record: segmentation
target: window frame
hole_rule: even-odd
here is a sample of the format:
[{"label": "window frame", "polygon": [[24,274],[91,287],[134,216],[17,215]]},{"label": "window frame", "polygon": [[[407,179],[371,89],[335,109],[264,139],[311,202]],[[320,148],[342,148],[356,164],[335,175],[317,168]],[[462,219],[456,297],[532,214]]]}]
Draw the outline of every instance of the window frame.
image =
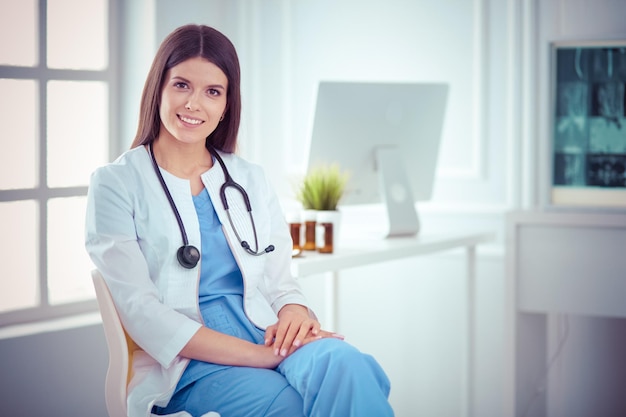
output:
[{"label": "window frame", "polygon": [[[112,160],[119,152],[119,144],[112,138],[119,137],[118,113],[119,105],[119,79],[120,33],[118,29],[122,22],[120,14],[120,0],[108,0],[108,66],[102,70],[82,70],[47,68],[47,0],[38,0],[37,26],[38,30],[38,63],[32,67],[0,65],[0,79],[34,80],[38,83],[37,96],[38,101],[36,110],[38,119],[36,165],[38,167],[37,184],[34,188],[12,189],[0,189],[0,203],[16,201],[33,200],[38,204],[38,232],[37,253],[32,256],[39,259],[38,277],[39,297],[37,306],[0,313],[0,328],[11,325],[48,320],[96,311],[98,307],[95,295],[93,299],[56,305],[51,305],[49,301],[48,274],[48,201],[55,198],[87,196],[88,185],[80,186],[49,188],[47,182],[47,85],[48,81],[100,81],[107,84],[109,99],[108,107],[109,143],[109,152],[108,159]],[[89,271],[85,271],[85,279],[89,279]]]}]

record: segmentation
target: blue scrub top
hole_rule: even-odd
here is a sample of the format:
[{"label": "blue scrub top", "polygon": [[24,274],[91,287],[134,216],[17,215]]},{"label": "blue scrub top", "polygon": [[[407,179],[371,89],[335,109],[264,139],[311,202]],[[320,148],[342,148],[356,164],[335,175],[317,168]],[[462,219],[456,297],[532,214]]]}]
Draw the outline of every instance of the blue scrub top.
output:
[{"label": "blue scrub top", "polygon": [[219,220],[207,190],[203,189],[201,193],[193,198],[200,225],[201,237],[201,275],[199,287],[199,300],[201,304],[214,298],[219,295],[233,294],[238,295],[243,295],[243,280],[240,270],[228,245]]},{"label": "blue scrub top", "polygon": [[[199,301],[200,309],[205,325],[210,328],[255,343],[260,344],[264,342],[264,331],[254,326],[246,316],[243,307],[243,277],[224,235],[221,224],[207,190],[205,188],[199,195],[192,197],[198,216],[201,234],[201,271],[199,287]],[[227,366],[191,360],[180,380],[176,388],[176,393],[189,384],[205,376],[226,368]]]}]

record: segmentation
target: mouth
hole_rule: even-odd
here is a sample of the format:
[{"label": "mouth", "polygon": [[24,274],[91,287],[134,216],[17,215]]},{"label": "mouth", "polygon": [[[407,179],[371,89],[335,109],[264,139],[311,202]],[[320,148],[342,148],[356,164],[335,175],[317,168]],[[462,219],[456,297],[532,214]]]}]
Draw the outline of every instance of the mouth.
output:
[{"label": "mouth", "polygon": [[181,115],[177,115],[179,119],[180,120],[186,124],[192,125],[196,126],[201,124],[205,122],[204,121],[199,119],[192,118]]}]

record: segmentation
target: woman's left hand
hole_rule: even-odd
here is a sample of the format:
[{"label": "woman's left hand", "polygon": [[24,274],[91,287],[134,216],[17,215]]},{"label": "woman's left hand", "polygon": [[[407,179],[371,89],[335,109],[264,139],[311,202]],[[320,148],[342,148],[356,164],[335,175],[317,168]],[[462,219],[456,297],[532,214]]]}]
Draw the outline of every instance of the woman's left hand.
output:
[{"label": "woman's left hand", "polygon": [[265,346],[274,345],[274,354],[286,357],[300,347],[313,341],[326,337],[334,337],[343,339],[342,336],[321,330],[319,322],[310,316],[307,308],[301,305],[293,304],[287,304],[278,312],[278,322],[268,327],[265,334]]}]

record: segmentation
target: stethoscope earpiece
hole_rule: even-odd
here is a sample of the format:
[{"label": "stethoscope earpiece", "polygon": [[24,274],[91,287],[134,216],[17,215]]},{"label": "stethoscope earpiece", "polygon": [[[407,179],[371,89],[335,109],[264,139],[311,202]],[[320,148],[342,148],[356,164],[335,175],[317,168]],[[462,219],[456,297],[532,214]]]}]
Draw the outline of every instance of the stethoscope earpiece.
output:
[{"label": "stethoscope earpiece", "polygon": [[200,253],[198,249],[194,246],[190,245],[181,246],[177,252],[177,258],[179,262],[184,268],[191,269],[195,268],[198,263],[200,259]]}]

